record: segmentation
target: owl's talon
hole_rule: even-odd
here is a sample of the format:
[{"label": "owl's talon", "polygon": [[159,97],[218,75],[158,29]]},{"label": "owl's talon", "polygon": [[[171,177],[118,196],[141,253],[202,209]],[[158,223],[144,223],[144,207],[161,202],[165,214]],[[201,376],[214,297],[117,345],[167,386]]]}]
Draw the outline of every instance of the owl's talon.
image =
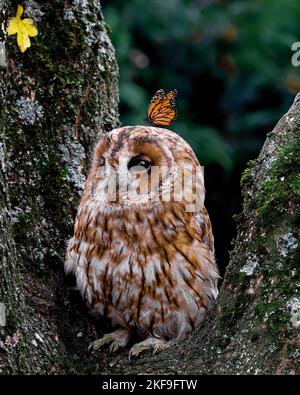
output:
[{"label": "owl's talon", "polygon": [[156,353],[161,351],[169,347],[167,344],[158,344],[154,346],[153,349],[153,355],[157,354]]},{"label": "owl's talon", "polygon": [[110,352],[114,352],[118,350],[119,348],[124,347],[127,345],[130,339],[130,333],[125,329],[121,328],[109,334],[104,335],[103,337],[92,342],[88,347],[88,351],[92,350],[95,351],[105,345],[110,345],[109,350]]},{"label": "owl's talon", "polygon": [[141,352],[149,350],[153,350],[153,355],[154,355],[158,352],[163,350],[169,347],[169,344],[163,340],[154,338],[148,338],[146,340],[136,344],[130,349],[129,356],[129,361],[130,361],[132,357],[138,357]]},{"label": "owl's talon", "polygon": [[114,341],[110,346],[109,351],[111,353],[115,352],[119,349],[119,345],[118,342]]},{"label": "owl's talon", "polygon": [[103,346],[107,344],[109,344],[114,341],[113,335],[112,337],[111,334],[107,334],[109,335],[105,335],[101,338],[94,341],[90,343],[88,347],[88,351],[92,350],[95,351],[102,347]]}]

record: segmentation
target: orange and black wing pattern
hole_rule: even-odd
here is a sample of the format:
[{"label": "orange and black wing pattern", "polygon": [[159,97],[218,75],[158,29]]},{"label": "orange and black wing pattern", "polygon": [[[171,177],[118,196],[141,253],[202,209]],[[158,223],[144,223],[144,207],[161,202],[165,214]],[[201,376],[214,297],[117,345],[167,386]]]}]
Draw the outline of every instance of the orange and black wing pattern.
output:
[{"label": "orange and black wing pattern", "polygon": [[151,124],[156,125],[169,126],[176,118],[177,114],[176,109],[176,105],[175,100],[177,96],[177,90],[171,90],[170,92],[166,93],[161,89],[156,92],[156,93],[152,99],[148,109],[147,117],[147,121]]}]

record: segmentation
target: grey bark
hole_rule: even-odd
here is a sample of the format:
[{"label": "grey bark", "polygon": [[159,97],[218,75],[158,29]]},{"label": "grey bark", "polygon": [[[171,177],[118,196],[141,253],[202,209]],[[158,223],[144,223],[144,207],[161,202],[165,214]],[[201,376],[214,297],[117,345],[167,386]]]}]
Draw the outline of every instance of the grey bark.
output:
[{"label": "grey bark", "polygon": [[[39,33],[29,50],[22,55],[16,46],[15,38],[2,36],[6,40],[7,66],[0,68],[1,122],[1,178],[0,301],[5,303],[7,310],[7,325],[0,327],[0,373],[36,373],[45,374],[84,373],[101,374],[106,373],[125,374],[129,373],[240,374],[292,374],[297,373],[297,360],[299,353],[300,306],[298,273],[299,259],[299,230],[298,226],[300,186],[299,181],[300,146],[299,141],[300,117],[300,101],[298,96],[292,107],[268,136],[257,160],[251,163],[242,178],[244,202],[243,211],[237,218],[238,233],[216,305],[199,328],[184,342],[155,356],[147,354],[136,360],[128,361],[128,349],[111,356],[105,351],[87,353],[87,344],[101,334],[102,326],[89,317],[78,294],[65,286],[62,267],[66,241],[71,234],[75,212],[91,157],[91,150],[95,141],[104,133],[118,124],[117,107],[118,102],[117,69],[114,53],[106,33],[99,1],[77,2],[57,0],[52,2],[26,1],[27,11],[38,24]],[[15,14],[16,2],[0,2],[2,19]]]},{"label": "grey bark", "polygon": [[219,374],[299,374],[299,339],[300,317],[299,278],[300,247],[299,230],[300,196],[300,93],[291,107],[268,136],[258,158],[250,163],[242,176],[243,212],[237,216],[238,232],[222,286],[215,307],[206,318],[201,326],[187,341],[153,358],[145,357],[129,366],[124,359],[122,364],[118,363],[114,372],[148,373]]},{"label": "grey bark", "polygon": [[29,1],[23,2],[26,15],[34,20],[39,30],[38,36],[32,39],[32,46],[23,55],[17,46],[16,36],[5,37],[5,22],[9,16],[15,16],[18,2],[12,1],[1,2],[1,41],[6,46],[6,65],[0,67],[1,127],[0,153],[1,157],[1,177],[0,216],[1,222],[0,301],[6,305],[7,325],[0,328],[0,372],[42,373],[61,372],[72,369],[72,357],[68,353],[59,332],[61,317],[57,316],[56,304],[63,281],[62,263],[66,240],[71,233],[76,205],[82,190],[94,143],[107,131],[118,124],[118,71],[113,48],[107,35],[107,28],[102,17],[100,1]]}]

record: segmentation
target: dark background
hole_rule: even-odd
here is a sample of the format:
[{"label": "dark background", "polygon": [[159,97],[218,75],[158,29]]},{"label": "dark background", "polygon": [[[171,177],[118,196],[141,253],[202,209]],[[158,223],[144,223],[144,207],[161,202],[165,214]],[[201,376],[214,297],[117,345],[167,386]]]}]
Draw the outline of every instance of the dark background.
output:
[{"label": "dark background", "polygon": [[243,0],[237,1],[193,0],[133,0],[129,1],[113,0],[103,0],[104,14],[116,52],[120,70],[120,112],[123,125],[145,124],[145,118],[148,105],[155,91],[161,88],[167,91],[174,88],[178,90],[177,106],[179,117],[171,128],[190,143],[205,169],[206,194],[206,205],[212,221],[215,237],[216,255],[222,276],[228,261],[231,241],[235,235],[235,223],[232,217],[241,211],[241,198],[240,177],[249,160],[256,158],[267,134],[289,107],[295,95],[300,89],[300,68],[294,67],[291,62],[293,42],[300,41],[300,0]]}]

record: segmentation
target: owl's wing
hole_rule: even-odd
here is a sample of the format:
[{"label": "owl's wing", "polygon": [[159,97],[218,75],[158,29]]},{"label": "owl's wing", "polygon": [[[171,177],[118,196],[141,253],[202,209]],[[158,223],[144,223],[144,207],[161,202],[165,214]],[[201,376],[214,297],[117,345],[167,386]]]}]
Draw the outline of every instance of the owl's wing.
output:
[{"label": "owl's wing", "polygon": [[77,266],[77,255],[74,250],[76,245],[75,242],[74,237],[72,237],[68,242],[67,250],[65,258],[64,265],[65,273],[67,274],[72,273],[72,275],[75,271]]},{"label": "owl's wing", "polygon": [[213,252],[214,252],[214,239],[213,235],[211,222],[209,216],[209,215],[205,207],[203,207],[200,212],[195,214],[195,218],[196,226],[199,235],[201,235],[202,240],[209,249]]}]

